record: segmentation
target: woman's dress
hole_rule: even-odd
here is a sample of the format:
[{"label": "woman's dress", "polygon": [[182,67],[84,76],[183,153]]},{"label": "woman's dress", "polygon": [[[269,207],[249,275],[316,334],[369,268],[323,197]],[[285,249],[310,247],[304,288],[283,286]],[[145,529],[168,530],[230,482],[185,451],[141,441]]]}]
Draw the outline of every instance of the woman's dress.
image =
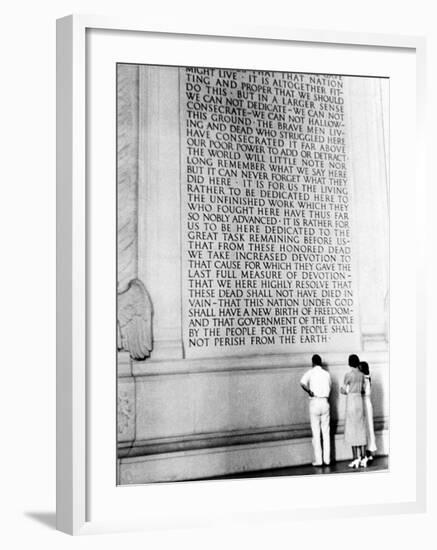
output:
[{"label": "woman's dress", "polygon": [[369,451],[374,452],[377,450],[374,428],[373,417],[373,408],[371,400],[371,383],[370,376],[366,375],[364,377],[364,408],[366,421],[368,441],[367,447]]},{"label": "woman's dress", "polygon": [[367,429],[364,411],[364,402],[363,398],[364,386],[364,375],[356,368],[351,368],[349,372],[345,375],[344,382],[344,386],[347,390],[345,424],[345,441],[352,446],[363,446],[367,444]]}]

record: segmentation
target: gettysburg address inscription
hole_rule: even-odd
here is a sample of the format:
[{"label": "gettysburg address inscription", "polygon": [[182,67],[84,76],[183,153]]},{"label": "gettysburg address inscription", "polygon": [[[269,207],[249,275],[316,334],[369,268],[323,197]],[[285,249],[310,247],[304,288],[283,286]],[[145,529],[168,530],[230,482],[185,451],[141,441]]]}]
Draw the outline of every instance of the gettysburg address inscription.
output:
[{"label": "gettysburg address inscription", "polygon": [[336,76],[201,68],[185,68],[180,71],[183,259],[182,270],[184,342],[187,357],[264,352],[354,348],[358,335],[350,214],[350,193],[346,162],[344,119],[343,77]]}]

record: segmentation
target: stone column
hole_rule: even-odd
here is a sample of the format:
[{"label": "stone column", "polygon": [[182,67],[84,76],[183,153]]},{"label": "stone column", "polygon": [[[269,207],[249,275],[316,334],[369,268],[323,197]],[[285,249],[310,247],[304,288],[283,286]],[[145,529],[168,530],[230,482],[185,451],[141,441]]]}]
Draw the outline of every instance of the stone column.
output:
[{"label": "stone column", "polygon": [[360,318],[363,350],[386,350],[388,338],[389,236],[388,201],[388,155],[387,146],[388,124],[388,79],[345,77],[345,93],[349,152],[349,171],[352,184],[354,211],[353,219],[356,251],[358,259]]},{"label": "stone column", "polygon": [[150,360],[181,358],[183,354],[181,324],[181,290],[180,196],[179,108],[179,68],[139,66],[139,106],[138,213],[138,277],[145,285],[150,295],[153,306],[153,349]]}]

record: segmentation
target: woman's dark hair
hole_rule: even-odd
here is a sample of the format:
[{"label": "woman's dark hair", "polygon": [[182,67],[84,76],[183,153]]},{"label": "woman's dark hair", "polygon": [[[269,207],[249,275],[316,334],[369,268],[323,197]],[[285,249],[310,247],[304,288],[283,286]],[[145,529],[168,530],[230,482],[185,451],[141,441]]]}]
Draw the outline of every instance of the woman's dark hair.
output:
[{"label": "woman's dark hair", "polygon": [[320,356],[321,355],[316,354],[312,356],[312,364],[315,365],[321,366],[322,364],[322,360]]},{"label": "woman's dark hair", "polygon": [[366,362],[360,362],[359,367],[361,371],[364,375],[368,375],[370,374],[369,367],[368,363]]},{"label": "woman's dark hair", "polygon": [[357,368],[358,367],[360,363],[359,358],[356,354],[351,354],[349,357],[348,362],[349,366],[353,368]]}]

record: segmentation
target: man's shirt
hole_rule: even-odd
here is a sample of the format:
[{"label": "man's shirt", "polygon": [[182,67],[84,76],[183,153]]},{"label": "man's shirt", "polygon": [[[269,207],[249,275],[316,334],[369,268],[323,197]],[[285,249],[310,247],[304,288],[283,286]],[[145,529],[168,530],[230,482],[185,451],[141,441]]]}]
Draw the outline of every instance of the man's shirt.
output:
[{"label": "man's shirt", "polygon": [[305,373],[301,379],[301,383],[308,387],[313,393],[315,397],[328,398],[330,393],[331,387],[331,379],[329,373],[320,366],[314,366],[309,370]]}]

